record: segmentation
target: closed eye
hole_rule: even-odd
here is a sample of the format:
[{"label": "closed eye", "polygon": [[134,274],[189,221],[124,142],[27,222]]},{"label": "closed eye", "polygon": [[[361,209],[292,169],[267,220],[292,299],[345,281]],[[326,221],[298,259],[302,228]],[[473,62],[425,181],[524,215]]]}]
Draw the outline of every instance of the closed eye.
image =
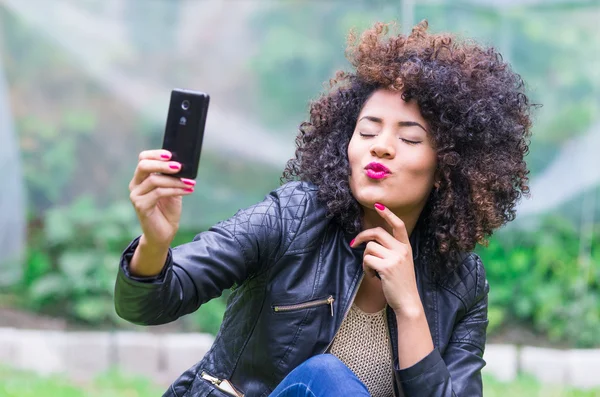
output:
[{"label": "closed eye", "polygon": [[360,132],[359,131],[359,135],[363,137],[374,137],[377,135],[375,134],[367,134]]},{"label": "closed eye", "polygon": [[[401,139],[402,141],[410,145],[416,145],[421,143],[421,141],[413,141],[402,138]],[[377,134],[369,134],[361,132],[359,132],[359,135],[362,137],[369,138],[377,136]]]},{"label": "closed eye", "polygon": [[402,141],[410,145],[414,145],[422,143],[419,141],[413,141],[401,138]]}]

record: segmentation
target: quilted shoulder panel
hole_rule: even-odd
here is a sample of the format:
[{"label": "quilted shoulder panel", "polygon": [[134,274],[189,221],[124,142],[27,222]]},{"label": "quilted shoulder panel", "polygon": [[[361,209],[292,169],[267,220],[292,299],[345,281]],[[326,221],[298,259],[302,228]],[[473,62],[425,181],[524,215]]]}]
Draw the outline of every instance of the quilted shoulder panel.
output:
[{"label": "quilted shoulder panel", "polygon": [[[272,263],[289,251],[302,247],[307,248],[312,240],[311,235],[315,230],[310,226],[321,212],[316,209],[320,206],[316,201],[317,191],[317,186],[307,182],[294,181],[286,183],[268,194],[263,201],[255,205],[237,212],[233,217],[217,225],[231,233],[242,247],[245,253],[255,253]],[[249,234],[257,236],[257,240],[248,239]],[[259,258],[246,258],[249,262]],[[251,246],[256,242],[260,243],[258,247]],[[320,214],[324,218],[324,213]]]},{"label": "quilted shoulder panel", "polygon": [[284,230],[283,237],[284,242],[282,247],[285,253],[294,248],[290,247],[299,243],[306,242],[308,230],[300,230],[306,216],[310,216],[311,211],[307,211],[309,201],[316,197],[317,190],[316,186],[307,182],[289,182],[282,186],[274,192],[278,197],[281,207],[281,211],[280,215]]},{"label": "quilted shoulder panel", "polygon": [[442,287],[459,297],[467,310],[478,300],[481,298],[487,283],[485,275],[485,271],[480,257],[476,254],[471,252],[460,255],[461,263],[453,272],[446,276],[442,283]]},{"label": "quilted shoulder panel", "polygon": [[330,220],[327,216],[326,206],[317,199],[318,189],[314,184],[307,182],[300,182],[294,186],[293,195],[302,195],[302,202],[297,204],[297,199],[291,200],[294,204],[289,206],[283,211],[285,217],[292,226],[288,228],[287,242],[285,250],[285,254],[292,254],[309,251],[317,246]]}]

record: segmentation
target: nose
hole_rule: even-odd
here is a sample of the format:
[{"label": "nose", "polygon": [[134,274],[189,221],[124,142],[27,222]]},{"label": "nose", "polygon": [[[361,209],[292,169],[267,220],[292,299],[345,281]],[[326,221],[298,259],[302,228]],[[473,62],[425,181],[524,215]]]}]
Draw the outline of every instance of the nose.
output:
[{"label": "nose", "polygon": [[375,138],[370,148],[370,152],[373,156],[381,158],[394,158],[396,153],[394,143],[396,142],[389,135],[385,134],[381,134],[376,137]]}]

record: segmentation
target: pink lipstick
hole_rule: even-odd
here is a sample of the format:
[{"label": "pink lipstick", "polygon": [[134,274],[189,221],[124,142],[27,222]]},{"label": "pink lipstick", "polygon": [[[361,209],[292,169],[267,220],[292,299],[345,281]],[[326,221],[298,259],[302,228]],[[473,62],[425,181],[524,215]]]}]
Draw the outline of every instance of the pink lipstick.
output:
[{"label": "pink lipstick", "polygon": [[390,174],[391,174],[391,172],[388,168],[381,164],[376,162],[371,162],[365,167],[366,173],[367,176],[372,179],[380,179],[384,178]]}]

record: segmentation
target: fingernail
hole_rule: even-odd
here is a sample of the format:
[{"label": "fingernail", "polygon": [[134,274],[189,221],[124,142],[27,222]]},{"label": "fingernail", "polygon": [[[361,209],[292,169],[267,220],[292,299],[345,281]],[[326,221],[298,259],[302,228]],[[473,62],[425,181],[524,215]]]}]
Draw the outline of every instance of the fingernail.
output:
[{"label": "fingernail", "polygon": [[187,185],[194,186],[195,186],[196,182],[196,181],[190,179],[184,178],[180,178],[181,181]]},{"label": "fingernail", "polygon": [[189,192],[194,192],[194,188],[184,188],[184,191]]},{"label": "fingernail", "polygon": [[376,209],[381,210],[385,210],[385,206],[379,203],[375,203],[375,205],[374,205]]},{"label": "fingernail", "polygon": [[350,243],[350,246],[352,246],[355,240],[356,239],[352,239]]},{"label": "fingernail", "polygon": [[168,154],[161,154],[160,157],[164,159],[169,159],[171,156]]},{"label": "fingernail", "polygon": [[180,165],[176,163],[172,163],[168,166],[172,169],[179,169],[180,167]]}]

